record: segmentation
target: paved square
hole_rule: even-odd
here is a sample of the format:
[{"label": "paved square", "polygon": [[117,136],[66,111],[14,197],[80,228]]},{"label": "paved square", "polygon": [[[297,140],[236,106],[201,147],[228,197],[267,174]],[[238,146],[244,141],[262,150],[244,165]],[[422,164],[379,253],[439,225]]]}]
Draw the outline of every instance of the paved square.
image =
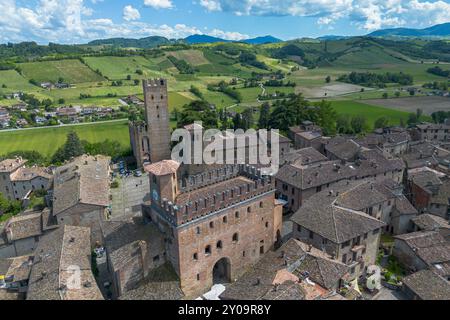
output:
[{"label": "paved square", "polygon": [[143,202],[150,200],[150,187],[148,175],[145,174],[141,177],[137,177],[131,176],[127,178],[117,178],[119,182],[119,187],[115,189],[111,189],[112,197],[112,208],[111,220],[115,220],[132,217],[141,213],[141,206]]}]

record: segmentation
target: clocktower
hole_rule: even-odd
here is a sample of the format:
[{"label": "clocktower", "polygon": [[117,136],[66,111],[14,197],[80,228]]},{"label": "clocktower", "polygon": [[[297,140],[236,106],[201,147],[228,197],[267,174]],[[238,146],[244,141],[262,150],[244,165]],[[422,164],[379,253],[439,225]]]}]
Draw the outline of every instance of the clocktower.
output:
[{"label": "clocktower", "polygon": [[171,160],[163,160],[163,161],[145,166],[145,171],[149,173],[150,185],[151,201],[157,204],[161,207],[164,205],[164,200],[174,203],[174,202],[179,191],[177,183],[178,179],[177,176],[177,172],[180,166],[178,162]]}]

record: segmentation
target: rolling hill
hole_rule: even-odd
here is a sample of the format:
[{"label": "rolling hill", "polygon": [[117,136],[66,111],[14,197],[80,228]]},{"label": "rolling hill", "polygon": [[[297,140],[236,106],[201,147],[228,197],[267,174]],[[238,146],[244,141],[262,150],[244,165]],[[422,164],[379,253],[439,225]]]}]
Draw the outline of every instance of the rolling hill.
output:
[{"label": "rolling hill", "polygon": [[443,23],[445,24],[440,24],[427,28],[423,29],[401,28],[385,29],[376,31],[369,34],[368,36],[377,37],[450,37],[450,23]]},{"label": "rolling hill", "polygon": [[88,45],[97,46],[104,45],[108,45],[127,48],[140,48],[145,49],[150,48],[154,48],[160,45],[166,45],[174,42],[164,37],[156,36],[149,36],[151,37],[140,38],[142,39],[120,38],[115,38],[95,40],[88,43]]}]

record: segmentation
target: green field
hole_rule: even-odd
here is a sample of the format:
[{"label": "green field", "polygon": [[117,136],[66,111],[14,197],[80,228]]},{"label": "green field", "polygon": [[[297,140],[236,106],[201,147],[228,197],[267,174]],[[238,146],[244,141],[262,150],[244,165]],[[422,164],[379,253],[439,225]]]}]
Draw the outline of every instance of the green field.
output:
[{"label": "green field", "polygon": [[124,150],[130,149],[128,122],[125,120],[118,122],[100,123],[75,126],[48,128],[27,130],[23,130],[7,132],[0,132],[0,154],[6,154],[15,151],[37,151],[44,156],[48,157],[52,156],[59,147],[65,143],[67,132],[74,131],[79,135],[80,139],[93,143],[97,142],[101,142],[107,139],[117,141],[123,146]]},{"label": "green field", "polygon": [[60,60],[58,61],[49,61],[25,63],[17,64],[22,70],[22,75],[28,79],[33,79],[39,82],[44,82],[49,81],[55,83],[61,78],[66,82],[71,83],[96,82],[105,80],[78,60]]},{"label": "green field", "polygon": [[[382,117],[386,117],[390,120],[390,125],[399,125],[402,118],[404,123],[406,123],[408,118],[408,112],[399,111],[381,107],[369,105],[353,101],[331,101],[332,105],[338,114],[349,115],[347,116],[352,117],[358,115],[364,116],[367,120],[369,124],[372,128],[376,120]],[[423,120],[429,120],[428,118]]]},{"label": "green field", "polygon": [[[4,71],[0,71],[0,94],[5,94],[20,91],[34,90],[36,87],[29,83],[30,82],[14,70],[6,70]],[[3,84],[7,86],[7,88],[2,88]]]}]

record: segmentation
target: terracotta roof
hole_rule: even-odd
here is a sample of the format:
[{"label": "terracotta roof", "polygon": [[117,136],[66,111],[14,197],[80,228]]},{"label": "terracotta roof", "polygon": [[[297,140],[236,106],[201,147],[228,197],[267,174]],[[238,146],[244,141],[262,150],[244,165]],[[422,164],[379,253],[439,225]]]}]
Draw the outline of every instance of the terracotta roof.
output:
[{"label": "terracotta roof", "polygon": [[0,162],[0,172],[13,172],[17,169],[25,165],[27,161],[28,160],[20,159],[22,158],[19,158],[15,159],[8,159],[1,161]]},{"label": "terracotta roof", "polygon": [[[312,298],[316,298],[329,292],[329,289],[334,288],[342,277],[348,272],[348,267],[336,261],[330,259],[323,253],[318,253],[316,249],[309,252],[306,251],[306,244],[294,239],[291,239],[275,252],[269,252],[247,272],[235,282],[228,286],[226,290],[221,296],[222,299],[245,300],[252,300],[265,299],[270,300],[285,299],[300,300]],[[306,272],[309,274],[309,279],[316,283],[312,291],[308,289],[309,285],[305,285],[302,280]]]},{"label": "terracotta roof", "polygon": [[443,278],[433,272],[429,270],[422,270],[406,277],[403,280],[403,284],[412,291],[419,297],[423,300],[450,300],[450,283]]},{"label": "terracotta roof", "polygon": [[450,229],[450,225],[449,221],[446,220],[438,216],[437,216],[430,214],[422,214],[412,219],[413,223],[419,227],[421,229],[425,231],[436,231],[436,230],[441,228],[446,229]]},{"label": "terracotta roof", "polygon": [[285,154],[285,158],[286,162],[291,163],[295,165],[305,165],[320,162],[328,161],[329,160],[325,156],[315,149],[311,147],[307,148],[306,148],[293,151],[286,155]]},{"label": "terracotta roof", "polygon": [[162,176],[176,173],[180,165],[178,162],[171,160],[164,160],[153,164],[147,165],[144,167],[145,171],[157,176]]},{"label": "terracotta roof", "polygon": [[[97,285],[91,270],[91,255],[90,232],[89,228],[69,226],[67,225],[42,237],[35,252],[35,257],[31,272],[27,296],[27,300],[102,300],[103,297]],[[70,288],[69,281],[73,274],[72,266],[78,266],[80,269],[80,288]]]},{"label": "terracotta roof", "polygon": [[335,186],[335,192],[325,191],[320,192],[307,199],[302,206],[291,218],[292,221],[301,226],[320,235],[325,238],[335,243],[342,243],[364,234],[384,227],[385,223],[374,218],[362,212],[343,207],[336,203],[336,192],[344,192],[351,189],[360,182],[346,184],[345,182]]},{"label": "terracotta roof", "polygon": [[110,158],[102,156],[91,156],[83,155],[56,170],[54,181],[53,208],[53,214],[57,215],[74,206],[80,203],[90,205],[106,207],[110,204],[109,195],[110,182],[109,177],[109,166]]},{"label": "terracotta roof", "polygon": [[50,180],[52,178],[52,174],[47,170],[45,168],[37,167],[23,167],[11,174],[11,180],[14,181],[29,181],[39,177]]},{"label": "terracotta roof", "polygon": [[9,220],[5,226],[5,232],[10,233],[12,241],[28,238],[36,236],[40,236],[43,232],[43,227],[42,212],[32,212],[34,213],[24,214],[13,217]]}]

